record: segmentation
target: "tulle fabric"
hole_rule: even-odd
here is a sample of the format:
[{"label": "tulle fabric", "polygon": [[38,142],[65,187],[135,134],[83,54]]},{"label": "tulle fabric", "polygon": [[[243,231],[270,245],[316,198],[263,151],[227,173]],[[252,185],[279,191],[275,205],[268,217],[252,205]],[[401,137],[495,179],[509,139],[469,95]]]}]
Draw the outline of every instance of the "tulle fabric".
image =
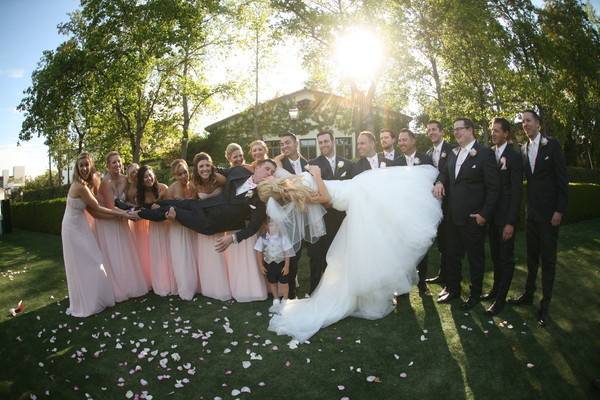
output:
[{"label": "tulle fabric", "polygon": [[228,274],[226,262],[224,254],[216,252],[215,248],[216,240],[224,235],[222,234],[208,235],[196,234],[197,241],[196,246],[197,262],[199,281],[199,289],[204,296],[224,301],[232,298],[231,290],[229,284]]},{"label": "tulle fabric", "polygon": [[89,215],[85,210],[86,204],[80,199],[67,196],[67,203],[61,226],[61,233],[63,252],[70,306],[67,312],[76,317],[86,317],[97,313],[115,304],[115,299],[110,281],[107,275],[102,254],[90,227],[88,219]]},{"label": "tulle fabric", "polygon": [[327,254],[327,267],[318,286],[310,298],[288,301],[270,321],[269,329],[281,335],[288,335],[300,341],[308,339],[320,329],[349,316],[371,319],[383,318],[393,310],[392,300],[394,293],[408,293],[418,280],[416,266],[428,250],[436,235],[437,226],[442,216],[440,202],[433,197],[431,190],[438,173],[436,169],[430,166],[394,167],[367,171],[348,181],[325,181],[335,209],[346,212],[346,216]]},{"label": "tulle fabric", "polygon": [[169,233],[171,257],[173,271],[175,278],[178,293],[181,299],[190,301],[198,290],[198,275],[196,259],[196,233],[177,222],[173,221],[170,226]]}]

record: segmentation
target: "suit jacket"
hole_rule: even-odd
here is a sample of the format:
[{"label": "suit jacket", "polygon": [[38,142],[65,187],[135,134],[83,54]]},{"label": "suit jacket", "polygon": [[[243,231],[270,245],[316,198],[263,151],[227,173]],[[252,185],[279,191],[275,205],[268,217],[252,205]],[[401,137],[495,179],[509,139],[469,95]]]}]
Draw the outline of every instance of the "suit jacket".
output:
[{"label": "suit jacket", "polygon": [[[281,162],[282,162],[282,167],[290,173],[295,175],[295,172],[290,161],[288,157],[284,157]],[[302,170],[304,171],[304,168],[307,164],[308,163],[306,159],[300,155],[299,157]]]},{"label": "suit jacket", "polygon": [[532,174],[528,156],[528,149],[529,143],[524,144],[521,148],[523,157],[523,163],[524,175],[527,180],[527,218],[539,222],[549,222],[554,212],[566,213],[568,198],[568,180],[564,156],[559,143],[556,139],[545,136],[541,136],[535,163],[534,171]]},{"label": "suit jacket", "polygon": [[316,165],[320,167],[321,171],[322,178],[325,180],[344,180],[352,178],[353,164],[351,161],[336,155],[335,162],[336,165],[335,174],[332,170],[328,160],[325,156],[321,155],[307,162],[310,165]]},{"label": "suit jacket", "polygon": [[[442,145],[441,152],[437,167],[440,172],[446,168],[447,168],[447,162],[450,154],[455,146],[448,142],[444,140]],[[434,149],[433,146],[427,150],[426,154],[433,160],[433,151]]]},{"label": "suit jacket", "polygon": [[457,225],[465,225],[474,219],[469,215],[478,213],[488,221],[492,218],[499,192],[499,180],[494,153],[488,148],[481,145],[476,141],[472,148],[473,155],[468,155],[463,163],[457,176],[455,178],[455,170],[458,151],[452,150],[448,158],[447,167],[440,174],[439,181],[443,183],[448,197],[448,212],[452,222]]},{"label": "suit jacket", "polygon": [[[371,166],[367,159],[364,157],[358,160],[358,161],[354,163],[352,175],[355,176],[363,172],[371,169]],[[394,162],[386,159],[380,152],[377,156],[378,156],[378,161],[381,167],[382,162],[387,166],[392,166]]]},{"label": "suit jacket", "polygon": [[[492,218],[494,224],[501,226],[508,224],[515,226],[519,219],[522,190],[523,176],[523,166],[521,156],[518,151],[514,149],[512,145],[508,142],[497,164],[500,185],[498,199]],[[496,146],[491,147],[495,153]]]},{"label": "suit jacket", "polygon": [[[433,167],[433,162],[432,158],[428,155],[424,153],[416,152],[415,155],[415,159],[413,163],[413,165],[432,165]],[[408,166],[407,162],[406,157],[403,153],[401,156],[394,160],[394,166]]]}]

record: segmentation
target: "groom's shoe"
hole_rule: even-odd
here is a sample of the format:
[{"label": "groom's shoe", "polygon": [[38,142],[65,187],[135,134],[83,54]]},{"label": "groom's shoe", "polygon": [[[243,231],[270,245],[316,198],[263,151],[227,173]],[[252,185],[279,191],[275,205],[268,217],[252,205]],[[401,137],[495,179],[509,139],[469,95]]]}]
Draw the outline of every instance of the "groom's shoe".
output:
[{"label": "groom's shoe", "polygon": [[434,276],[436,277],[426,279],[425,282],[431,284],[435,284],[442,285],[445,283],[443,279],[439,276],[441,275]]},{"label": "groom's shoe", "polygon": [[509,304],[520,306],[523,305],[529,305],[533,304],[533,294],[529,294],[528,292],[524,293],[520,296],[516,298],[510,299],[508,301]]},{"label": "groom's shoe", "polygon": [[492,303],[490,307],[486,310],[486,314],[492,316],[498,315],[502,310],[505,304],[497,301],[493,303]]},{"label": "groom's shoe", "polygon": [[431,294],[426,284],[422,283],[421,285],[421,282],[418,286],[419,294],[421,296],[428,296]]},{"label": "groom's shoe", "polygon": [[496,291],[494,290],[491,291],[480,296],[481,300],[494,300],[496,296]]},{"label": "groom's shoe", "polygon": [[461,304],[461,308],[465,310],[469,310],[476,306],[476,305],[480,303],[479,295],[477,296],[470,295],[468,299]]},{"label": "groom's shoe", "polygon": [[549,319],[548,310],[547,308],[543,307],[542,306],[538,312],[538,323],[540,327],[546,327],[547,324]]},{"label": "groom's shoe", "polygon": [[437,299],[437,303],[443,304],[451,302],[452,300],[460,298],[460,294],[459,293],[455,293],[449,292],[448,291],[438,297]]}]

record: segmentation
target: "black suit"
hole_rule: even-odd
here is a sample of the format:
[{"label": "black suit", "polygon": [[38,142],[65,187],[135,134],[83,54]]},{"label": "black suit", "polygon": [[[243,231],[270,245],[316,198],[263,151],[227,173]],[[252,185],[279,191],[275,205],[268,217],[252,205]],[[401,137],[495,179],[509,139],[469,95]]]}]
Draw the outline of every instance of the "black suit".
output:
[{"label": "black suit", "polygon": [[[495,301],[498,306],[503,306],[511,283],[515,267],[514,254],[514,247],[516,232],[516,225],[519,218],[522,190],[523,172],[521,155],[511,144],[507,144],[497,162],[497,167],[500,183],[498,200],[489,225],[489,242],[494,271],[494,279],[491,293],[495,295]],[[506,225],[511,225],[515,228],[512,238],[503,241],[503,230]],[[496,151],[495,145],[491,150]]]},{"label": "black suit", "polygon": [[[438,226],[436,242],[437,242],[438,251],[440,252],[440,263],[438,275],[442,284],[446,282],[447,270],[446,264],[447,256],[447,237],[446,233],[447,227],[447,197],[444,197],[442,201],[442,208],[443,216],[442,220]],[[443,141],[438,161],[437,169],[441,172],[447,168],[447,162],[454,147],[450,142]],[[434,148],[432,147],[425,153],[433,160],[433,154]]]},{"label": "black suit", "polygon": [[[394,156],[393,160],[391,160],[387,159],[390,161],[395,161],[402,156],[402,153],[394,149]],[[385,159],[385,155],[383,151],[379,153],[378,154],[380,158],[381,159]]]},{"label": "black suit", "polygon": [[[290,258],[290,264],[288,276],[288,280],[289,290],[288,296],[291,300],[296,297],[296,278],[298,271],[298,265],[301,257],[301,253],[302,249],[300,248],[295,256]],[[288,157],[284,157],[281,162],[282,162],[282,167],[290,173],[295,175],[296,173]],[[302,171],[303,171],[308,162],[306,159],[299,155],[299,158]]]},{"label": "black suit", "polygon": [[[316,242],[308,246],[308,252],[310,259],[310,292],[312,293],[317,286],[327,265],[326,260],[326,254],[345,216],[344,212],[329,208],[325,214],[324,219],[326,230],[326,235],[322,237]],[[344,158],[335,156],[335,172],[333,171],[329,162],[322,154],[318,157],[309,161],[309,165],[316,165],[320,167],[323,180],[344,180],[352,178],[352,162]]]},{"label": "black suit", "polygon": [[[352,175],[355,176],[363,172],[371,169],[371,166],[367,158],[363,157],[354,163],[353,168]],[[383,162],[386,166],[390,166],[394,165],[394,161],[387,160],[381,153],[377,154],[379,166],[381,166]]]},{"label": "black suit", "polygon": [[266,219],[266,206],[259,198],[256,190],[249,191],[236,195],[237,189],[251,177],[252,173],[243,167],[239,166],[227,170],[228,175],[226,184],[222,192],[217,196],[203,200],[190,199],[186,200],[164,200],[157,202],[161,207],[157,209],[142,208],[139,214],[141,218],[157,221],[165,220],[165,214],[170,207],[174,207],[176,212],[176,220],[186,227],[202,234],[209,235],[227,231],[240,230],[235,234],[237,241],[241,241],[255,234]]},{"label": "black suit", "polygon": [[466,251],[469,261],[471,284],[471,298],[478,300],[481,294],[484,268],[484,256],[485,226],[479,226],[470,214],[479,214],[489,222],[495,209],[499,188],[499,181],[494,153],[490,149],[475,142],[470,152],[465,159],[457,175],[455,175],[456,165],[460,148],[457,148],[450,153],[446,169],[441,171],[439,179],[444,185],[448,199],[448,223],[447,227],[448,247],[447,263],[448,263],[447,289],[450,294],[459,294],[461,278],[460,263]]},{"label": "black suit", "polygon": [[542,265],[542,280],[543,298],[541,304],[541,309],[547,313],[552,294],[556,265],[557,245],[559,226],[552,226],[550,222],[554,212],[565,213],[567,207],[568,191],[568,181],[564,156],[559,143],[555,138],[541,136],[533,173],[529,162],[528,153],[529,142],[522,147],[525,176],[527,180],[527,225],[526,232],[528,273],[525,293],[532,296],[535,290],[535,284],[540,258]]},{"label": "black suit", "polygon": [[[420,290],[426,290],[426,282],[428,267],[428,255],[426,252],[424,256],[417,266],[417,270],[419,275],[419,279],[418,286]],[[433,162],[430,156],[426,154],[422,153],[416,152],[413,161],[413,166],[424,165],[429,165],[433,166]],[[403,154],[394,160],[393,165],[396,166],[408,166],[406,156]]]}]

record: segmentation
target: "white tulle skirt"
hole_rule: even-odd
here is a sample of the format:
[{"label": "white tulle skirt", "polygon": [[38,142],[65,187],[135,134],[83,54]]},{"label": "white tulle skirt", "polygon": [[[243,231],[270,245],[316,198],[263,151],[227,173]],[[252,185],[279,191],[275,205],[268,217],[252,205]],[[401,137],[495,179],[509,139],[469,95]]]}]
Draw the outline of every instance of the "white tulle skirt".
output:
[{"label": "white tulle skirt", "polygon": [[428,250],[436,236],[437,226],[442,217],[441,204],[432,194],[432,186],[438,173],[434,167],[428,166],[394,167],[367,171],[348,181],[326,181],[326,186],[332,198],[333,208],[346,212],[346,216],[327,254],[327,267],[319,285],[310,298],[288,301],[270,321],[269,329],[281,335],[288,335],[302,342],[314,335],[320,329],[349,316],[371,319],[383,318],[393,310],[392,300],[394,293],[408,293],[418,280],[416,266]]}]

